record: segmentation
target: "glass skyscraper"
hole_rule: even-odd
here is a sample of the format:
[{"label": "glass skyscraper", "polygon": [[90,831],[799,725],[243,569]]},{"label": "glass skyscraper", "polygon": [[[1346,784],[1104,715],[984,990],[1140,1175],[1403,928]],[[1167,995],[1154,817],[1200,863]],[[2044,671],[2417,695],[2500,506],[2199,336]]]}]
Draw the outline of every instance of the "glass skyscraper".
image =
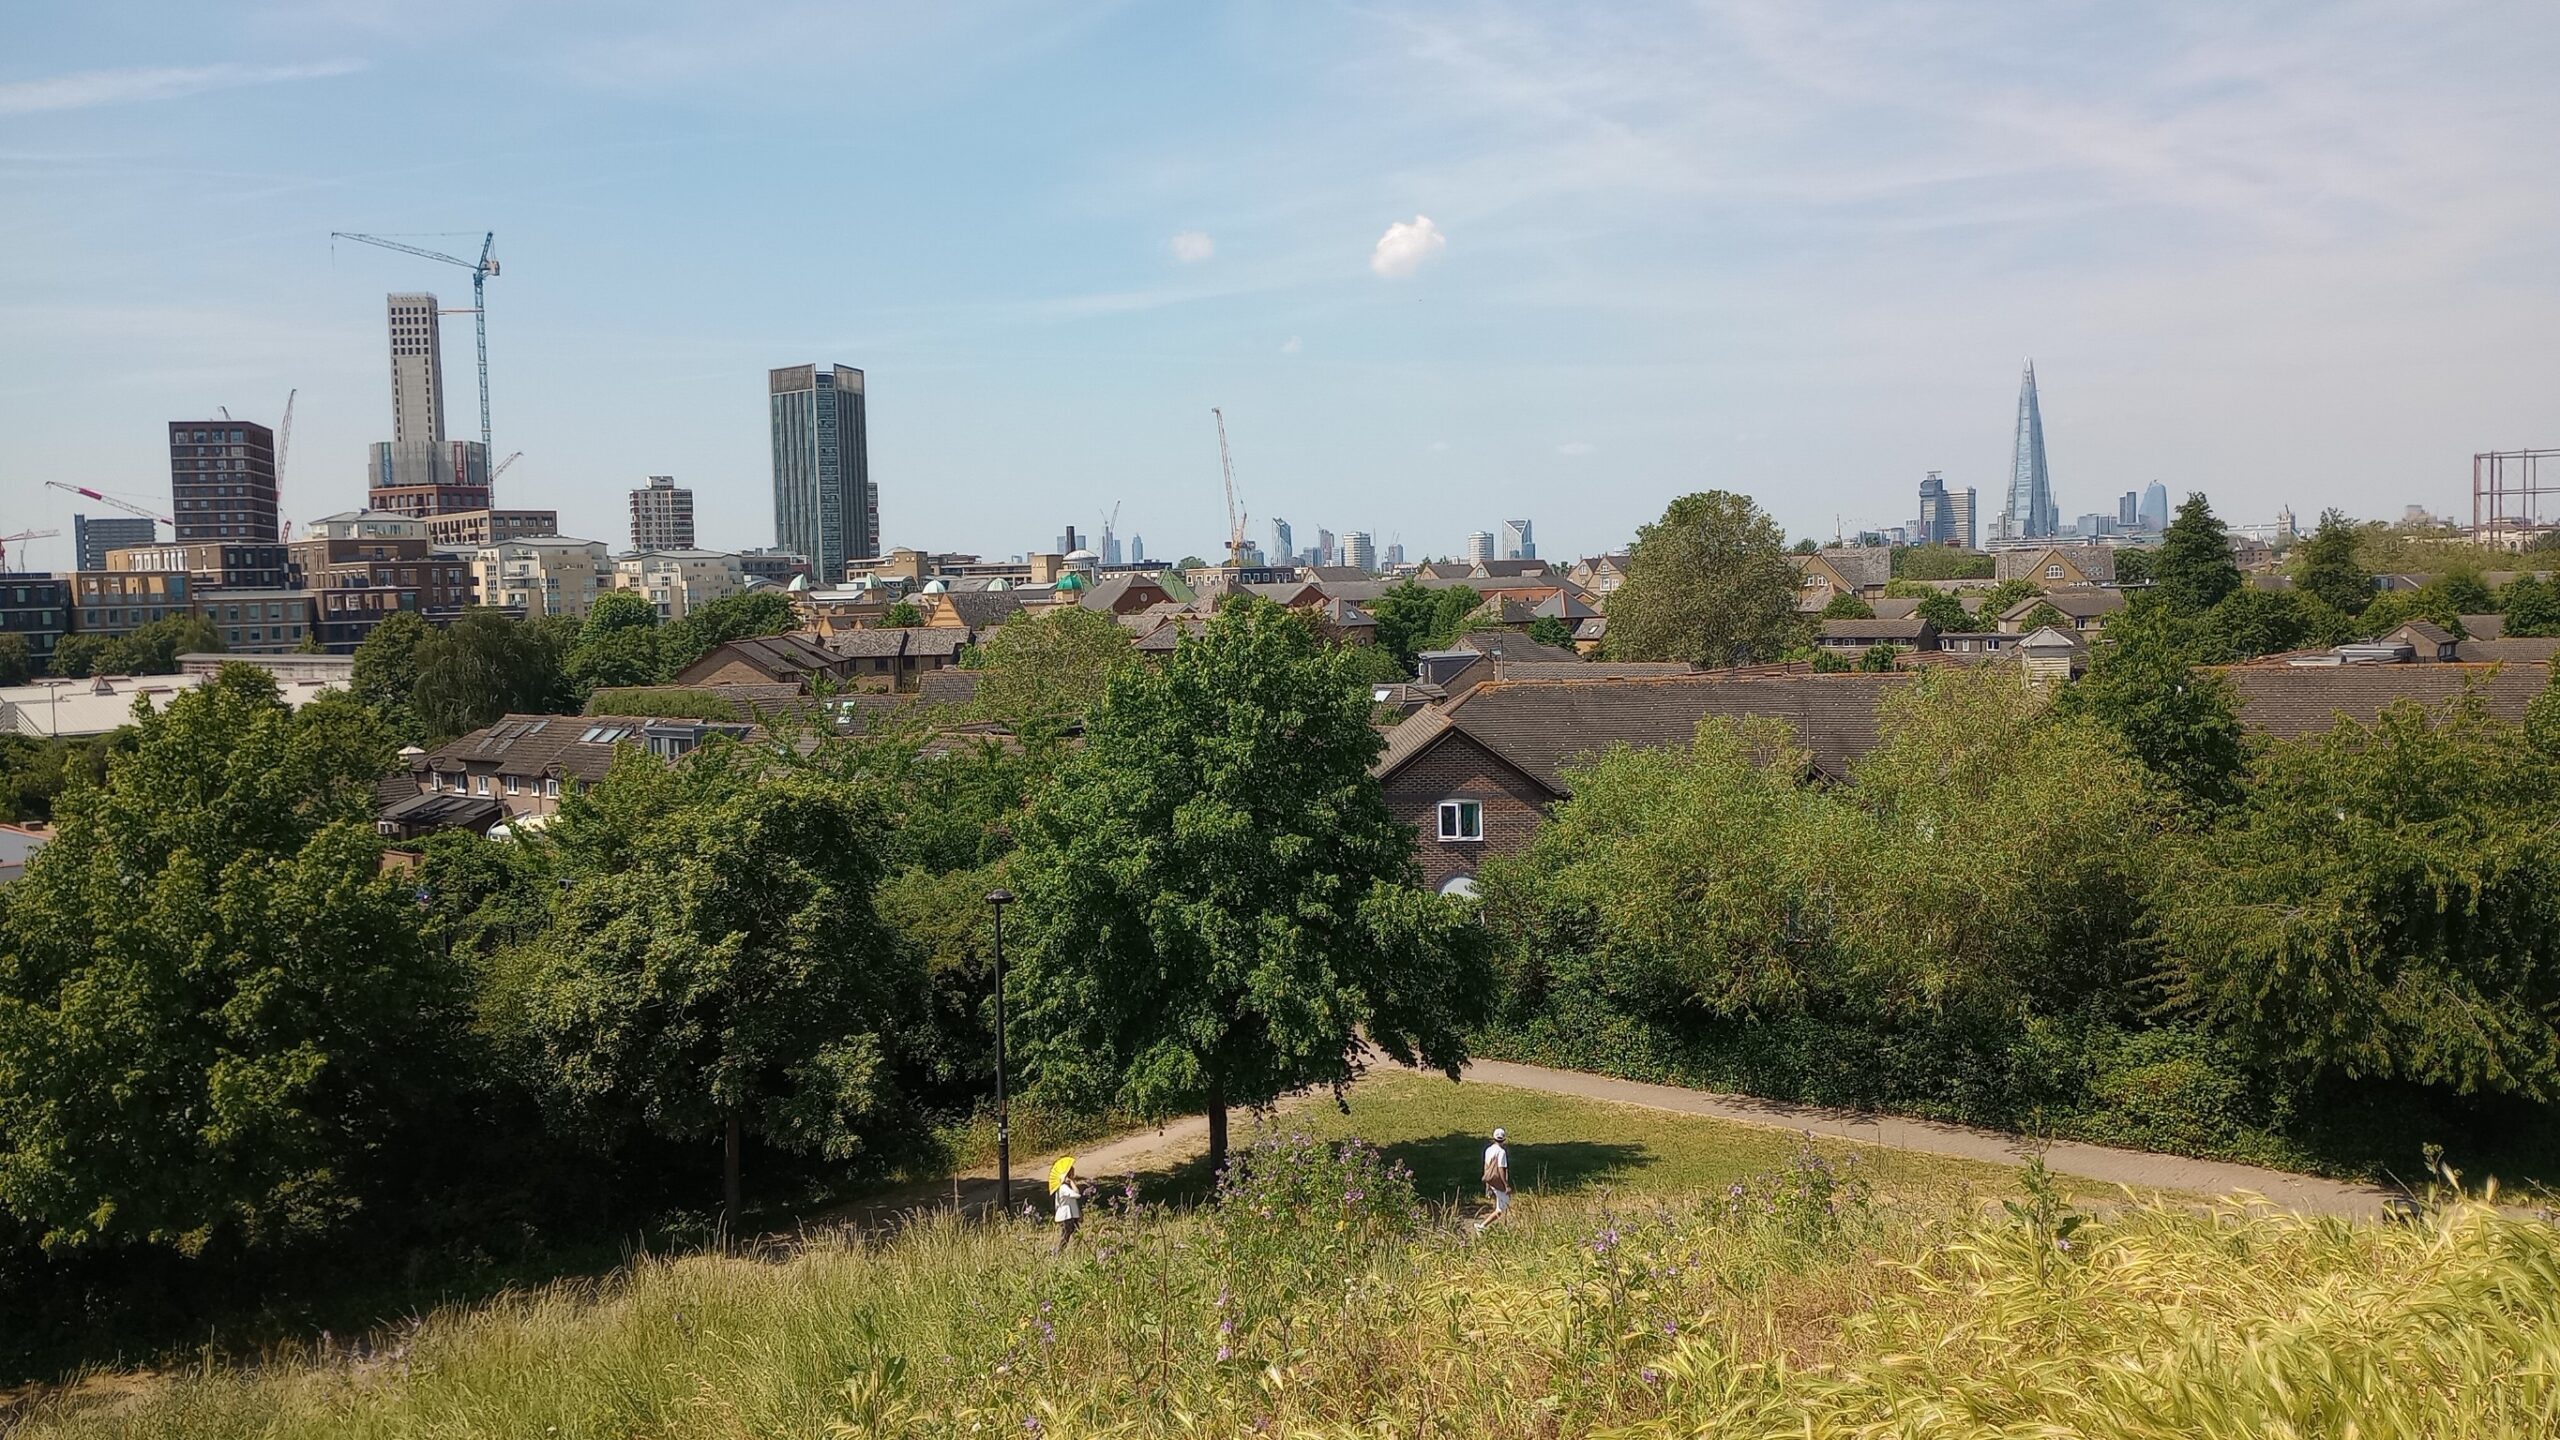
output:
[{"label": "glass skyscraper", "polygon": [[876,488],[868,474],[863,372],[847,367],[806,365],[769,371],[776,548],[810,557],[814,584],[826,587],[841,583],[846,559],[880,554]]},{"label": "glass skyscraper", "polygon": [[2060,532],[2058,509],[2052,495],[2034,370],[2030,359],[2024,369],[2017,412],[2012,471],[2003,525],[2005,537],[2014,540],[2052,539]]},{"label": "glass skyscraper", "polygon": [[2146,531],[2158,532],[2165,531],[2169,518],[2168,491],[2163,483],[2155,481],[2146,487],[2138,509],[2139,526]]}]

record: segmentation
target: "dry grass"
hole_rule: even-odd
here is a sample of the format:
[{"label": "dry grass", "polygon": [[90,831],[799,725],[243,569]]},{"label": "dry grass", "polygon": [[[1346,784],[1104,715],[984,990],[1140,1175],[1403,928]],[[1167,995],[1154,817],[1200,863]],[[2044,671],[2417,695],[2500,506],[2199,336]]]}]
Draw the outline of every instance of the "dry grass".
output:
[{"label": "dry grass", "polygon": [[1995,1221],[1956,1207],[1811,1208],[1789,1220],[1719,1192],[1631,1204],[1599,1196],[1541,1202],[1514,1231],[1478,1237],[1448,1220],[1285,1293],[1236,1295],[1241,1268],[1214,1243],[1212,1218],[1147,1211],[1097,1216],[1075,1255],[1051,1260],[1039,1231],[926,1220],[886,1243],[827,1242],[767,1260],[683,1258],[430,1319],[377,1352],[198,1374],[139,1401],[33,1415],[17,1440],[115,1435],[210,1440],[339,1437],[910,1437],[962,1435],[1405,1437],[2092,1437],[2109,1440],[2204,1436],[2533,1437],[2560,1435],[2560,1230],[2479,1205],[2459,1205],[2408,1224],[2365,1225],[2135,1207],[2077,1226],[2050,1203]]}]

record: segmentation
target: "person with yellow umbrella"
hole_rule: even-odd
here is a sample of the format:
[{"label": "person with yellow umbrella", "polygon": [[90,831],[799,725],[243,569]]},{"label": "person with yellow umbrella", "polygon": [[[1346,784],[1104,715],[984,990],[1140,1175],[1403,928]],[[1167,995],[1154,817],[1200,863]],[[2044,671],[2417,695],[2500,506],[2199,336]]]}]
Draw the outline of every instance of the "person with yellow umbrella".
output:
[{"label": "person with yellow umbrella", "polygon": [[1055,1219],[1058,1226],[1057,1253],[1063,1253],[1079,1226],[1083,1197],[1075,1159],[1072,1155],[1063,1155],[1052,1165],[1048,1183],[1053,1198]]}]

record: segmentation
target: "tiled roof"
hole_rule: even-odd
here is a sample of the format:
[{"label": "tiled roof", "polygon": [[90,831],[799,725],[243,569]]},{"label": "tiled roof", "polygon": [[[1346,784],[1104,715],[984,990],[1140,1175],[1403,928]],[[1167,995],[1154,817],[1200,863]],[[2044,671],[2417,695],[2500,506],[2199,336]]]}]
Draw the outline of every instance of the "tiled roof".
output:
[{"label": "tiled roof", "polygon": [[1888,641],[1919,641],[1934,635],[1936,631],[1933,623],[1920,617],[1896,619],[1835,619],[1822,622],[1821,633],[1825,639]]},{"label": "tiled roof", "polygon": [[938,597],[940,605],[972,629],[981,629],[1001,624],[1017,615],[1022,607],[1019,596],[1011,590],[999,591],[950,591]]},{"label": "tiled roof", "polygon": [[2458,643],[2455,653],[2457,661],[2480,663],[2503,662],[2548,665],[2560,651],[2560,638],[2530,637],[2467,639]]},{"label": "tiled roof", "polygon": [[637,717],[603,717],[509,714],[493,725],[455,739],[413,761],[412,772],[431,770],[447,774],[474,771],[530,776],[554,775],[592,781],[603,777],[619,744],[641,744],[641,729],[652,724],[693,724],[698,722]]},{"label": "tiled roof", "polygon": [[912,658],[940,657],[946,660],[954,659],[975,640],[974,633],[962,627],[921,627],[907,632],[905,655]]},{"label": "tiled roof", "polygon": [[1078,602],[1083,608],[1097,610],[1117,610],[1132,590],[1141,590],[1146,593],[1165,595],[1164,587],[1150,577],[1136,574],[1122,574],[1106,579],[1084,591]]},{"label": "tiled roof", "polygon": [[2473,640],[2493,640],[2503,637],[2505,618],[2503,614],[2492,613],[2477,615],[2464,614],[2459,617],[2467,637]]},{"label": "tiled roof", "polygon": [[1464,631],[1450,643],[1453,650],[1471,650],[1497,660],[1516,661],[1539,661],[1580,665],[1581,657],[1572,649],[1541,644],[1520,633],[1492,630]]},{"label": "tiled roof", "polygon": [[1608,628],[1608,620],[1605,613],[1582,621],[1574,630],[1574,639],[1578,642],[1597,642],[1605,639]]},{"label": "tiled roof", "polygon": [[1594,617],[1601,613],[1598,607],[1585,598],[1572,592],[1559,590],[1556,594],[1538,602],[1533,612],[1536,617],[1562,619],[1575,622]]},{"label": "tiled roof", "polygon": [[907,628],[863,628],[832,634],[825,642],[828,649],[837,655],[852,658],[897,658],[905,653],[911,630]]},{"label": "tiled roof", "polygon": [[1301,578],[1324,585],[1328,594],[1332,593],[1332,586],[1338,583],[1356,583],[1367,582],[1372,578],[1371,573],[1358,567],[1346,566],[1313,566],[1301,568]]},{"label": "tiled roof", "polygon": [[1881,597],[1867,602],[1876,619],[1906,619],[1914,615],[1920,602],[1916,598],[1898,597]]},{"label": "tiled roof", "polygon": [[2404,635],[2430,646],[2442,646],[2454,643],[2456,637],[2448,631],[2424,619],[2412,619],[2393,631],[2393,635]]},{"label": "tiled roof", "polygon": [[412,782],[407,797],[380,810],[379,818],[405,826],[423,829],[466,828],[481,829],[503,817],[505,810],[500,799],[447,792],[417,791]]},{"label": "tiled roof", "polygon": [[917,678],[919,699],[922,703],[941,705],[967,705],[974,701],[980,672],[955,667],[922,672]]},{"label": "tiled roof", "polygon": [[776,680],[802,680],[813,674],[832,674],[840,671],[839,656],[814,638],[796,632],[731,640],[715,647],[674,678],[682,684],[698,672],[706,675],[728,664],[742,660]]},{"label": "tiled roof", "polygon": [[2520,721],[2528,704],[2548,683],[2548,666],[2535,664],[2477,665],[2454,663],[2326,666],[2232,666],[2221,670],[2239,692],[2241,720],[2252,728],[2283,739],[2328,730],[2341,715],[2368,724],[2388,703],[2405,698],[2434,706],[2461,693],[2467,685],[2477,685],[2491,712],[2510,722]]},{"label": "tiled roof", "polygon": [[2117,590],[2074,587],[2022,599],[1997,617],[2003,621],[2021,620],[2041,605],[2050,605],[2068,618],[2082,619],[2119,613],[2128,608],[2123,592]]},{"label": "tiled roof", "polygon": [[1881,545],[1833,545],[1814,551],[1847,581],[1862,590],[1881,590],[1893,580],[1893,550]]},{"label": "tiled roof", "polygon": [[2111,548],[2093,545],[2051,545],[1995,551],[1995,580],[2024,579],[2042,582],[2044,569],[2056,558],[2074,565],[2091,583],[2108,584],[2115,580],[2115,552]]},{"label": "tiled roof", "polygon": [[1749,679],[1713,674],[1614,680],[1491,680],[1442,707],[1416,713],[1393,732],[1375,772],[1384,779],[1440,737],[1435,725],[1461,730],[1549,790],[1565,793],[1560,771],[1576,759],[1622,743],[1646,748],[1689,744],[1700,721],[1709,716],[1772,718],[1790,724],[1821,772],[1838,777],[1875,743],[1877,704],[1911,677],[1898,674],[1807,675]]},{"label": "tiled roof", "polygon": [[1471,570],[1473,577],[1490,579],[1548,575],[1556,569],[1553,565],[1541,558],[1479,561]]},{"label": "tiled roof", "polygon": [[1135,641],[1135,648],[1142,653],[1157,654],[1172,654],[1183,635],[1199,635],[1207,629],[1208,619],[1198,616],[1172,617]]},{"label": "tiled roof", "polygon": [[1700,674],[1694,666],[1679,662],[1529,661],[1501,660],[1494,662],[1493,677],[1504,680],[1586,680],[1656,678]]}]

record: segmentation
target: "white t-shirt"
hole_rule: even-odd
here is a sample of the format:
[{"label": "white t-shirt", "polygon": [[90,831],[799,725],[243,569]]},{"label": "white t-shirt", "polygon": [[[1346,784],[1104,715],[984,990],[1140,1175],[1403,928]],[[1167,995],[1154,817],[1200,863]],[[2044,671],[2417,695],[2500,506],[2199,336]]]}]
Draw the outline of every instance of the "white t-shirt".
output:
[{"label": "white t-shirt", "polygon": [[1081,1212],[1081,1196],[1075,1185],[1070,1182],[1061,1184],[1055,1193],[1055,1218],[1059,1221],[1079,1219]]},{"label": "white t-shirt", "polygon": [[1489,1172],[1498,1168],[1507,1179],[1508,1163],[1507,1150],[1501,1142],[1495,1142],[1488,1145],[1484,1153],[1484,1167]]}]

